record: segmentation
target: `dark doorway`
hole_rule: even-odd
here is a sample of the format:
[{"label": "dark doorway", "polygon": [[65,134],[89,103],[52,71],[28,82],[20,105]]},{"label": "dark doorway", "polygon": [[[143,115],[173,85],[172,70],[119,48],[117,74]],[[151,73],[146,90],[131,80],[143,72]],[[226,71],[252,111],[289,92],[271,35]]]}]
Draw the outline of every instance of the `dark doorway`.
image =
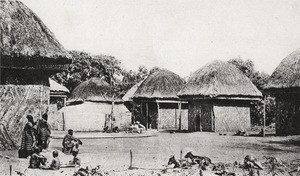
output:
[{"label": "dark doorway", "polygon": [[196,115],[195,124],[196,122],[196,131],[200,131],[200,115],[198,115],[200,114]]}]

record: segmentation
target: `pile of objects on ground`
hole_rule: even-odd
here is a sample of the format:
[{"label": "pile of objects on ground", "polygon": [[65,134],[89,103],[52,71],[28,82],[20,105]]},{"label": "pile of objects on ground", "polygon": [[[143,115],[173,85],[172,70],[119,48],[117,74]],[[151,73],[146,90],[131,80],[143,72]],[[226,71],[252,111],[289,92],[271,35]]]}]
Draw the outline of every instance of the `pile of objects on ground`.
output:
[{"label": "pile of objects on ground", "polygon": [[279,160],[273,157],[264,157],[263,161],[258,161],[254,156],[248,155],[244,157],[244,161],[240,163],[236,161],[233,163],[222,163],[224,162],[213,163],[211,159],[205,156],[201,156],[195,155],[191,152],[188,152],[183,159],[177,160],[174,155],[170,157],[167,165],[164,165],[165,169],[141,169],[137,168],[124,170],[113,170],[109,171],[105,170],[101,170],[99,165],[95,168],[80,168],[73,176],[87,176],[91,175],[95,176],[110,175],[156,175],[158,176],[163,175],[193,175],[208,176],[212,175],[229,176],[290,176],[295,176],[300,175],[300,160],[295,160],[289,163]]}]

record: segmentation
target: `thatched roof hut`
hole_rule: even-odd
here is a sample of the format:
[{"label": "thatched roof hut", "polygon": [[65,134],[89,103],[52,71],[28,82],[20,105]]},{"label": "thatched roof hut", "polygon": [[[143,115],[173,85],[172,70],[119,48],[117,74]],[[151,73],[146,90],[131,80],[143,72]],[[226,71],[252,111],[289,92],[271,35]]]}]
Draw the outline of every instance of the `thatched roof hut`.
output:
[{"label": "thatched roof hut", "polygon": [[118,102],[123,101],[117,97],[114,97],[114,92],[112,86],[102,79],[95,77],[83,82],[76,87],[72,92],[70,96],[70,102],[75,101],[82,101],[80,100],[88,101],[107,102],[114,102],[112,101]]},{"label": "thatched roof hut", "polygon": [[[45,25],[35,13],[18,0],[1,0],[0,3],[0,86],[0,107],[1,121],[6,127],[14,142],[18,142],[20,138],[23,127],[26,122],[24,116],[30,114],[35,118],[40,118],[41,114],[47,112],[50,93],[49,80],[49,76],[54,73],[58,72],[67,68],[67,64],[71,62],[70,56],[63,46],[58,42],[53,34]],[[1,140],[0,141],[0,149],[1,147]]]},{"label": "thatched roof hut", "polygon": [[186,85],[182,88],[178,94],[182,98],[191,96],[196,97],[222,98],[232,98],[236,97],[242,98],[240,97],[249,98],[261,98],[262,94],[250,80],[247,76],[246,76],[237,68],[233,65],[227,62],[219,61],[215,61],[195,71],[188,80]]},{"label": "thatched roof hut", "polygon": [[[148,76],[141,84],[137,89],[132,97],[133,101],[133,110],[134,120],[138,120],[148,128],[161,129],[174,130],[181,129],[185,128],[185,122],[187,122],[187,111],[186,102],[179,101],[177,94],[180,89],[181,89],[185,82],[181,77],[174,73],[168,70],[164,69],[158,69]],[[182,106],[182,102],[184,105]]]},{"label": "thatched roof hut", "polygon": [[36,14],[21,2],[17,0],[1,0],[0,3],[0,42],[1,66],[2,68],[11,67],[19,67],[23,68],[26,67],[48,69],[62,69],[64,64],[70,63],[70,56],[61,44],[57,40],[54,35],[45,25]]},{"label": "thatched roof hut", "polygon": [[247,77],[237,68],[233,65],[229,63],[221,61],[215,61],[201,68],[192,74],[187,83],[178,94],[181,100],[185,100],[189,102],[188,113],[188,129],[191,131],[228,131],[247,130],[250,126],[250,100],[258,100],[262,97],[262,93],[255,87],[248,77]]},{"label": "thatched roof hut", "polygon": [[114,92],[112,86],[105,81],[99,78],[92,78],[88,80],[83,82],[75,88],[71,94],[70,99],[68,105],[61,110],[64,114],[65,122],[64,129],[68,129],[70,128],[77,131],[102,131],[104,127],[108,126],[110,128],[113,124],[117,125],[119,129],[124,130],[128,128],[131,122],[131,114],[128,109],[124,105],[122,100],[114,96]]},{"label": "thatched roof hut", "polygon": [[282,61],[272,74],[268,83],[266,87],[266,89],[272,89],[291,88],[300,88],[300,49],[298,49],[290,54],[285,58]]},{"label": "thatched roof hut", "polygon": [[268,83],[265,88],[267,93],[275,97],[276,105],[275,113],[276,119],[276,134],[281,135],[300,134],[300,73],[300,48],[290,54],[285,58],[282,61],[272,74]]},{"label": "thatched roof hut", "polygon": [[159,69],[159,70],[149,75],[142,83],[138,88],[135,93],[134,92],[133,98],[137,98],[156,99],[178,99],[177,92],[181,89],[185,82],[181,77],[174,73],[168,70],[164,69]]}]

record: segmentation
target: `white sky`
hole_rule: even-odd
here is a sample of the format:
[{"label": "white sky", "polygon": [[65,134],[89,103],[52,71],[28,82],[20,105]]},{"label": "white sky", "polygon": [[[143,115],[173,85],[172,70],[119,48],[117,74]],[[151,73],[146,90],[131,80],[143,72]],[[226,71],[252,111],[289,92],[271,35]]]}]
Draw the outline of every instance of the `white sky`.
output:
[{"label": "white sky", "polygon": [[186,76],[212,60],[218,59],[227,60],[233,57],[239,56],[253,60],[257,69],[271,74],[283,58],[293,51],[300,47],[300,0],[193,0],[37,0],[21,0],[35,12],[51,30],[66,49],[85,51],[95,54],[105,54],[112,55],[119,59],[127,69],[136,69],[140,65],[144,65],[148,68],[155,66],[164,67],[182,76]]}]

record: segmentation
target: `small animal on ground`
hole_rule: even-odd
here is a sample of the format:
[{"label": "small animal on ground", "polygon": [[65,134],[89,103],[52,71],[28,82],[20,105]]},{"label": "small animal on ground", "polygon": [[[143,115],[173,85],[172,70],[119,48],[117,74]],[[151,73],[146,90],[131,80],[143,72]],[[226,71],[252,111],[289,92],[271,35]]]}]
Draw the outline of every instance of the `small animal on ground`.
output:
[{"label": "small animal on ground", "polygon": [[212,163],[210,158],[209,158],[205,156],[200,156],[194,155],[190,152],[188,152],[185,156],[185,158],[190,158],[192,161],[192,163],[196,164],[196,163],[200,165],[198,166],[208,166]]},{"label": "small animal on ground", "polygon": [[180,167],[184,169],[189,169],[187,168],[191,167],[191,164],[187,161],[183,159],[178,161],[179,160],[176,160],[174,155],[173,155],[169,158],[168,165],[170,165],[174,164],[174,168],[178,168]]}]

